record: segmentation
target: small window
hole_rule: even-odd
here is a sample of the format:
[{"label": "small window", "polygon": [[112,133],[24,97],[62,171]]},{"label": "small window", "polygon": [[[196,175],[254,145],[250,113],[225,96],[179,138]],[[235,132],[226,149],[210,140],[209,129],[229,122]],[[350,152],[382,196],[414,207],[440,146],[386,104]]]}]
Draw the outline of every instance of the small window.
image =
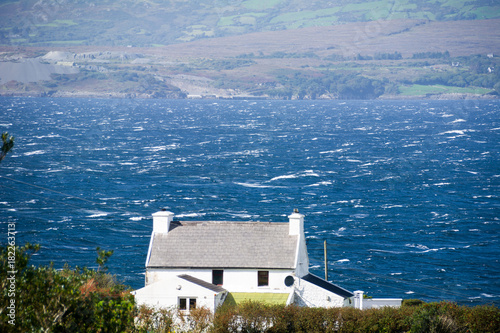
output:
[{"label": "small window", "polygon": [[213,270],[212,273],[212,283],[215,285],[223,285],[223,270]]},{"label": "small window", "polygon": [[190,298],[189,301],[189,309],[191,310],[196,308],[196,298]]},{"label": "small window", "polygon": [[182,310],[187,310],[187,299],[185,298],[180,298],[179,303],[179,309]]},{"label": "small window", "polygon": [[258,271],[258,286],[268,286],[269,284],[269,271]]},{"label": "small window", "polygon": [[182,310],[191,310],[196,308],[196,298],[179,298],[179,309]]}]

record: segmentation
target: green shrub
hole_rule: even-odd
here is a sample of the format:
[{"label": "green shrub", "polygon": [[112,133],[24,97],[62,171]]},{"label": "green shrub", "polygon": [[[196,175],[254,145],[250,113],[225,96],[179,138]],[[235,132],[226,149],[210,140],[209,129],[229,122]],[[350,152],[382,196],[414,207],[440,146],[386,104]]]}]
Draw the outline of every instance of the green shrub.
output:
[{"label": "green shrub", "polygon": [[[0,331],[5,332],[124,332],[133,326],[134,316],[134,298],[123,285],[116,284],[113,278],[104,273],[86,269],[70,269],[66,266],[61,270],[56,270],[53,265],[37,267],[28,265],[31,255],[38,251],[40,246],[27,244],[22,247],[16,247],[14,252],[11,248],[4,247],[0,248],[0,278],[2,286],[1,300],[2,304],[9,304],[14,301],[15,307],[15,325],[9,322],[9,318],[6,311],[0,310]],[[8,292],[5,283],[12,274],[7,267],[15,267],[15,295]]]},{"label": "green shrub", "polygon": [[473,333],[500,332],[500,308],[490,305],[483,305],[470,308],[466,314],[464,319],[469,330]]},{"label": "green shrub", "polygon": [[[188,315],[175,309],[156,309],[143,306],[136,307],[132,296],[126,286],[118,283],[112,275],[106,274],[106,262],[112,251],[98,251],[98,270],[64,268],[58,271],[52,266],[33,267],[28,265],[31,255],[39,250],[39,246],[27,245],[15,248],[15,255],[4,247],[0,247],[0,297],[2,304],[0,308],[0,332],[132,332],[136,333],[181,331],[194,332],[268,332],[277,333],[300,332],[383,332],[390,333],[409,332],[414,333],[423,332],[427,333],[468,332],[473,333],[500,332],[500,309],[494,306],[478,306],[474,307],[460,306],[451,302],[427,303],[417,300],[406,300],[400,308],[388,308],[362,310],[351,308],[313,308],[264,304],[256,302],[225,304],[213,314],[206,308],[192,309]],[[12,303],[10,263],[15,266],[15,303],[16,307],[15,320],[16,326],[9,324],[7,304]]]}]

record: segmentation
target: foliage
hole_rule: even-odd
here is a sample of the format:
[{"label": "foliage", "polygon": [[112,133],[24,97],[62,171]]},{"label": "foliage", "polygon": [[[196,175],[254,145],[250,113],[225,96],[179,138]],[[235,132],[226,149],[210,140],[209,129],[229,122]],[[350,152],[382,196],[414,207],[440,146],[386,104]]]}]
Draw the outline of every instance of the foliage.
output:
[{"label": "foliage", "polygon": [[[316,308],[263,304],[256,302],[245,302],[234,305],[223,304],[213,315],[209,309],[202,307],[190,310],[189,314],[175,309],[158,309],[145,306],[135,307],[133,297],[125,286],[117,283],[112,276],[101,271],[66,267],[58,271],[52,266],[36,267],[28,265],[30,257],[40,250],[40,246],[27,244],[12,251],[11,247],[0,247],[0,285],[1,289],[0,332],[134,332],[138,333],[155,332],[262,332],[282,333],[289,332],[413,332],[500,332],[500,308],[490,305],[468,307],[449,302],[425,303],[419,300],[405,300],[400,308],[388,308],[361,310],[353,308]],[[98,263],[102,268],[112,252],[98,249]],[[12,308],[14,308],[14,326],[12,322]]]},{"label": "foliage", "polygon": [[99,271],[107,271],[108,268],[105,265],[109,258],[113,253],[115,251],[111,250],[107,251],[103,250],[99,247],[98,246],[96,250],[98,255],[96,262],[99,265],[98,270]]},{"label": "foliage", "polygon": [[316,99],[322,95],[329,95],[334,98],[343,99],[373,99],[383,94],[385,90],[383,83],[377,80],[371,79],[357,74],[349,73],[339,72],[330,72],[320,75],[314,75],[302,72],[292,72],[277,76],[278,81],[282,88],[270,89],[266,92],[270,97],[307,99]]},{"label": "foliage", "polygon": [[443,52],[420,52],[413,54],[412,59],[426,59],[431,58],[435,59],[444,58],[449,58],[450,56],[449,52],[447,51]]},{"label": "foliage", "polygon": [[176,331],[178,332],[182,330],[182,331],[199,333],[207,331],[211,324],[213,320],[213,315],[210,309],[203,307],[196,307],[198,308],[190,309],[189,314],[187,314],[179,309],[176,314],[180,321]]},{"label": "foliage", "polygon": [[472,332],[497,332],[500,328],[500,310],[493,306],[478,306],[474,307],[460,306],[450,302],[426,303],[416,300],[408,301],[399,308],[386,307],[379,309],[360,310],[352,308],[302,308],[295,305],[284,306],[260,304],[252,302],[244,303],[233,306],[222,306],[215,315],[211,332],[339,332]]},{"label": "foliage", "polygon": [[[55,269],[53,265],[38,267],[28,265],[29,258],[41,248],[37,245],[26,244],[22,247],[2,247],[0,255],[0,277],[2,285],[2,304],[15,304],[15,321],[10,323],[4,305],[0,309],[0,331],[5,332],[123,332],[133,325],[134,303],[133,297],[124,286],[116,283],[112,277],[104,273],[87,269],[71,269],[67,266],[60,270]],[[15,277],[15,293],[9,293],[4,285],[9,277]]]},{"label": "foliage", "polygon": [[136,313],[135,332],[140,333],[154,332],[163,333],[171,332],[173,325],[174,311],[170,309],[156,309],[142,305],[136,309]]},{"label": "foliage", "polygon": [[4,159],[7,153],[13,148],[14,144],[14,137],[12,136],[9,137],[9,136],[8,132],[4,132],[1,137],[2,137],[2,141],[3,143],[0,154],[0,162]]}]

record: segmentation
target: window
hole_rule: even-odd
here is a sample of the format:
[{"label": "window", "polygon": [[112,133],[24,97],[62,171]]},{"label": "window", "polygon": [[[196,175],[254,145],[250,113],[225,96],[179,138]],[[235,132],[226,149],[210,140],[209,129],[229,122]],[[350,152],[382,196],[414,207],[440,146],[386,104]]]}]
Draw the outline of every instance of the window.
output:
[{"label": "window", "polygon": [[187,299],[185,298],[180,298],[179,301],[179,306],[180,310],[187,310]]},{"label": "window", "polygon": [[[190,310],[196,308],[196,298],[179,298],[179,309],[182,310]],[[189,309],[188,307],[189,304]]]},{"label": "window", "polygon": [[223,270],[213,270],[212,273],[212,283],[215,285],[223,285]]},{"label": "window", "polygon": [[268,286],[269,284],[269,271],[258,271],[258,286]]}]

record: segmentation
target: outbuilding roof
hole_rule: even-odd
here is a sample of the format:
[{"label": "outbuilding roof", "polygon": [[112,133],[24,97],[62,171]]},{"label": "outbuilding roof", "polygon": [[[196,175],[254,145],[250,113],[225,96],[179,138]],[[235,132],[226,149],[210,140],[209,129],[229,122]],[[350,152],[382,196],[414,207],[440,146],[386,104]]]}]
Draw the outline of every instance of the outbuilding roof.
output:
[{"label": "outbuilding roof", "polygon": [[315,285],[345,298],[349,298],[355,295],[349,291],[330,282],[320,278],[315,275],[311,274],[306,275],[301,278]]},{"label": "outbuilding roof", "polygon": [[186,274],[182,274],[184,275],[179,275],[178,277],[190,282],[198,285],[205,288],[218,293],[227,291],[225,289],[221,287],[194,277]]},{"label": "outbuilding roof", "polygon": [[298,236],[289,234],[289,223],[248,222],[184,222],[172,221],[168,233],[153,233],[151,249],[147,263],[147,268],[235,268],[294,269]]}]

